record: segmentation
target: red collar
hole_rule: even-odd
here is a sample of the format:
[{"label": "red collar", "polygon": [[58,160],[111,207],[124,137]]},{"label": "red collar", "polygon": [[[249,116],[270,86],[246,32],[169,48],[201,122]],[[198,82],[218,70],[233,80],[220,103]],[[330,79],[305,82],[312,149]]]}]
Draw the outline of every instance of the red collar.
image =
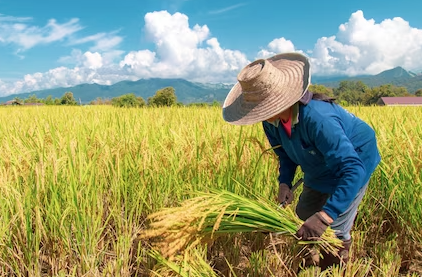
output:
[{"label": "red collar", "polygon": [[282,119],[281,122],[283,127],[290,139],[291,135],[291,131],[292,119],[292,113],[290,113],[290,115],[287,121],[285,123]]}]

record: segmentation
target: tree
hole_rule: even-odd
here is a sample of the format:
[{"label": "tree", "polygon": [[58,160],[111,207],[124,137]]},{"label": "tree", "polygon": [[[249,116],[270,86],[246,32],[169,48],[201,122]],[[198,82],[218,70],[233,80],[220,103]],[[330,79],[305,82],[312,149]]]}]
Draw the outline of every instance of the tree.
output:
[{"label": "tree", "polygon": [[54,101],[51,95],[48,95],[44,101],[44,104],[49,105],[54,105]]},{"label": "tree", "polygon": [[41,103],[42,101],[42,99],[38,99],[36,95],[34,94],[32,95],[30,95],[26,100],[25,98],[24,103]]},{"label": "tree", "polygon": [[16,97],[12,100],[14,100],[16,104],[20,105],[24,103],[24,102],[21,98],[17,97]]},{"label": "tree", "polygon": [[415,91],[415,94],[414,92],[415,96],[422,97],[422,89],[417,89],[419,90]]},{"label": "tree", "polygon": [[378,87],[374,87],[368,92],[364,95],[362,103],[365,105],[372,105],[376,104],[381,97],[391,97],[404,96],[408,96],[409,94],[406,88],[404,87],[398,87],[391,84],[385,84],[387,85],[382,85]]},{"label": "tree", "polygon": [[111,102],[113,106],[120,107],[140,107],[145,106],[145,102],[143,98],[141,97],[136,97],[134,93],[130,93],[128,94],[122,95],[118,97],[112,98]]},{"label": "tree", "polygon": [[350,105],[355,105],[359,104],[363,102],[363,96],[371,89],[361,81],[341,81],[338,88],[334,89],[334,94],[340,103],[346,103]]},{"label": "tree", "polygon": [[62,97],[60,100],[60,104],[65,105],[77,105],[77,104],[76,100],[75,100],[72,92],[66,92]]},{"label": "tree", "polygon": [[311,85],[310,85],[308,89],[310,92],[322,94],[326,95],[330,97],[334,97],[333,89],[332,88],[328,88],[325,86],[323,85],[313,84]]},{"label": "tree", "polygon": [[334,89],[334,94],[337,95],[350,91],[355,91],[360,93],[364,93],[369,90],[369,87],[366,85],[361,81],[351,81],[343,80],[345,81],[341,81],[338,88],[336,89]]},{"label": "tree", "polygon": [[212,103],[212,106],[215,107],[220,107],[223,105],[221,103],[216,100],[215,99]]},{"label": "tree", "polygon": [[175,93],[175,89],[172,87],[165,87],[164,89],[158,90],[154,96],[148,98],[148,105],[155,106],[171,106],[176,104],[177,102],[176,94]]}]

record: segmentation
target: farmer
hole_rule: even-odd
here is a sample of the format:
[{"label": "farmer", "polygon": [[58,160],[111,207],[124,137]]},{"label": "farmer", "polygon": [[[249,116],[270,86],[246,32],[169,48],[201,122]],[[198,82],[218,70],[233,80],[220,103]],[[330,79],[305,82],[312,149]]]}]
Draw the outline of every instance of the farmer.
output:
[{"label": "farmer", "polygon": [[305,221],[296,234],[301,240],[317,240],[330,225],[336,235],[343,243],[338,256],[323,253],[319,265],[323,270],[334,264],[346,263],[352,241],[350,232],[356,216],[358,207],[365,193],[371,175],[380,161],[375,134],[372,128],[363,121],[336,104],[331,98],[308,91],[311,77],[309,60],[304,55],[297,53],[284,53],[265,59],[256,60],[242,69],[238,76],[238,81],[229,92],[223,105],[223,119],[233,125],[247,125],[262,122],[265,133],[279,160],[279,180],[278,202],[290,204],[293,200],[292,183],[298,165],[304,173],[304,187],[296,207],[297,216]]}]

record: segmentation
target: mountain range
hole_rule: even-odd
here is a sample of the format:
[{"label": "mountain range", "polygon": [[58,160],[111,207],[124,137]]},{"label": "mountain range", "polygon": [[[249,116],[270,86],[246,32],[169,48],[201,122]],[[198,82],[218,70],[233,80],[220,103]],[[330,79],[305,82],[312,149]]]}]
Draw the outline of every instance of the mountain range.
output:
[{"label": "mountain range", "polygon": [[[213,84],[189,82],[183,79],[168,79],[153,78],[149,79],[142,79],[135,81],[123,81],[110,85],[88,84],[83,84],[72,87],[63,87],[10,95],[4,97],[0,97],[0,104],[18,97],[22,99],[28,98],[31,95],[35,95],[39,98],[45,98],[50,95],[54,98],[60,98],[67,92],[72,92],[77,101],[83,103],[88,103],[100,97],[103,99],[110,99],[124,94],[131,93],[141,97],[145,100],[154,95],[156,91],[166,87],[174,87],[177,98],[177,101],[185,104],[194,103],[200,103],[204,102],[209,103],[214,101],[223,102],[226,96],[233,84]],[[312,84],[319,84],[334,88],[338,87],[339,83],[344,80],[349,81],[361,81],[370,87],[379,86],[385,84],[391,84],[406,87],[409,92],[413,93],[417,90],[422,88],[422,74],[417,74],[406,70],[401,67],[397,67],[390,70],[384,71],[376,75],[367,75],[351,77],[344,76],[340,76],[328,78],[312,76]]]},{"label": "mountain range", "polygon": [[422,73],[416,73],[408,71],[401,67],[396,67],[392,69],[387,70],[375,75],[363,75],[351,77],[344,76],[340,76],[329,78],[317,77],[313,77],[312,83],[317,84],[321,84],[332,88],[336,88],[341,81],[361,81],[365,84],[370,87],[374,87],[379,86],[386,84],[392,84],[399,87],[405,87],[409,93],[413,93],[419,89],[422,89]]}]

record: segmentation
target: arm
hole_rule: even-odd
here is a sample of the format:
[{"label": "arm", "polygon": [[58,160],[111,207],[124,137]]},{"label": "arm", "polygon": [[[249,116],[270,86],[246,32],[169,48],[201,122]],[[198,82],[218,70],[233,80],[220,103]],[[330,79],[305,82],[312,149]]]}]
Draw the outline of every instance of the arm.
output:
[{"label": "arm", "polygon": [[278,178],[279,184],[284,184],[288,185],[291,189],[293,179],[298,165],[294,163],[288,156],[284,150],[281,146],[281,141],[278,140],[273,132],[274,132],[275,128],[273,128],[267,123],[263,122],[263,127],[268,140],[270,144],[273,148],[276,147],[274,151],[278,157],[279,161],[279,176]]},{"label": "arm", "polygon": [[343,212],[344,212],[351,203],[358,192],[361,184],[364,180],[366,173],[363,163],[354,149],[353,145],[346,135],[339,118],[333,115],[330,116],[317,114],[308,118],[308,130],[310,138],[314,141],[316,147],[324,156],[325,161],[327,165],[336,176],[338,180],[338,184],[334,192],[327,201],[327,203],[323,206],[322,211],[334,220]]}]

